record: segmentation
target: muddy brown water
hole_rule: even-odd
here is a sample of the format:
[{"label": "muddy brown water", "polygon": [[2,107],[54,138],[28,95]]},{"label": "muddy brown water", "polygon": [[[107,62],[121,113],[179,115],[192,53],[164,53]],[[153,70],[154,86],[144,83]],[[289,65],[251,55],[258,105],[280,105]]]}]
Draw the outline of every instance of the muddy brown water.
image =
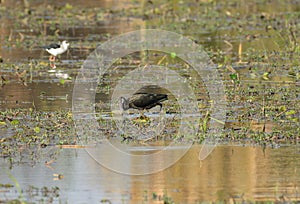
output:
[{"label": "muddy brown water", "polygon": [[[11,170],[7,169],[8,163],[1,158],[0,163],[1,172],[0,182],[14,184],[9,177],[13,176],[23,190],[22,196],[28,201],[35,201],[41,193],[30,189],[29,185],[40,189],[45,186],[49,187],[59,186],[59,196],[54,198],[55,203],[96,203],[103,199],[109,200],[113,203],[162,203],[153,195],[170,197],[176,203],[194,203],[206,201],[212,202],[247,201],[274,201],[278,200],[293,201],[300,199],[299,188],[300,178],[299,174],[300,162],[300,147],[281,147],[276,149],[255,147],[249,147],[226,145],[221,145],[216,147],[210,156],[202,161],[198,161],[200,146],[193,146],[188,153],[172,166],[158,173],[141,176],[131,176],[119,174],[104,167],[87,154],[83,149],[65,149],[61,150],[59,158],[48,166],[43,163],[39,163],[32,167],[25,164],[16,166]],[[8,199],[19,198],[15,188],[0,190],[0,197]],[[129,169],[133,169],[140,165],[133,160],[127,160],[126,164]],[[105,155],[115,163],[122,162],[111,154]],[[143,152],[148,151],[146,147],[134,147],[135,152]],[[153,165],[158,165],[163,160],[156,160]],[[56,179],[59,174],[64,175],[61,180]],[[144,165],[148,166],[146,160]]]},{"label": "muddy brown water", "polygon": [[[0,187],[0,201],[15,199],[22,197],[29,202],[36,202],[43,198],[55,203],[97,203],[101,201],[110,201],[114,203],[161,203],[164,198],[172,199],[175,203],[217,202],[246,201],[300,201],[300,152],[299,145],[269,147],[265,148],[258,146],[239,146],[227,144],[218,146],[205,160],[199,162],[198,155],[201,147],[196,145],[191,148],[188,153],[173,165],[155,174],[140,176],[130,176],[117,173],[104,167],[87,154],[84,149],[61,149],[54,147],[47,147],[51,151],[59,151],[58,157],[52,161],[45,161],[41,157],[39,162],[32,166],[32,162],[18,164],[9,169],[9,161],[4,158],[0,158],[0,184],[11,184],[16,187],[10,188]],[[74,81],[83,61],[95,47],[105,39],[102,34],[115,35],[145,27],[146,23],[140,19],[129,19],[120,18],[101,23],[96,27],[83,27],[66,28],[59,39],[68,39],[71,43],[70,52],[62,55],[57,63],[57,70],[49,69],[47,53],[38,48],[43,42],[35,43],[34,47],[29,49],[25,46],[0,47],[0,55],[6,63],[11,63],[11,69],[1,69],[0,74],[9,82],[0,88],[0,109],[19,108],[34,108],[39,111],[72,110],[72,94]],[[239,45],[243,41],[243,50],[252,48],[272,50],[279,50],[278,44],[273,41],[284,42],[280,36],[270,38],[265,28],[248,25],[249,34],[259,33],[262,37],[252,41],[245,39],[243,34],[229,27],[217,31],[204,28],[193,27],[184,31],[186,35],[194,37],[206,47],[216,47],[230,53],[236,58]],[[287,4],[268,2],[264,4],[245,3],[245,6],[235,3],[233,9],[227,15],[240,9],[240,13],[262,12],[262,16],[273,9],[281,13],[298,11],[300,7],[296,0]],[[112,8],[116,9],[133,6],[139,6],[139,3],[124,1],[96,1],[76,1],[77,5],[88,8],[99,7],[108,9]],[[269,81],[267,87],[276,88],[287,86],[295,81],[295,77],[287,76],[283,69],[278,69]],[[3,43],[7,39],[14,27],[13,22],[9,17],[1,20],[0,37]],[[147,160],[140,164],[133,160],[122,162],[108,152],[104,156],[116,163],[125,163],[128,169],[134,169],[139,165],[149,166]],[[250,77],[248,67],[236,67],[245,83],[261,84],[263,82]],[[73,1],[57,2],[59,1],[30,1],[32,7],[48,4],[64,7],[66,2],[72,5]],[[108,93],[101,92],[96,98],[102,99],[104,108],[107,112],[110,106]],[[27,70],[25,82],[16,77],[16,66]],[[134,152],[142,154],[149,151],[149,146],[140,145],[133,148]],[[45,188],[59,187],[58,195],[50,193],[46,194],[40,189]],[[9,8],[24,5],[18,1],[2,1]],[[152,19],[148,24],[154,27],[162,21],[158,19]],[[159,166],[163,160],[156,160],[153,165]],[[229,39],[232,44],[232,48],[223,41]],[[29,38],[34,38],[30,31],[26,31]],[[14,33],[17,37],[21,30],[16,30]],[[20,186],[22,193],[18,192],[17,182]],[[297,95],[291,100],[299,100]],[[81,42],[85,40],[88,46]],[[227,36],[233,34],[232,39]],[[226,83],[232,83],[229,79]]]}]

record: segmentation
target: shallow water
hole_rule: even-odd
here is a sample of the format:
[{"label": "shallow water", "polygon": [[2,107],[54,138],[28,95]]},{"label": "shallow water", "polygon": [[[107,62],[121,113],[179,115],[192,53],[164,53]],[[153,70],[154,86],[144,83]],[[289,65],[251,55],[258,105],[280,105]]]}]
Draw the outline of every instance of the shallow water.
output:
[{"label": "shallow water", "polygon": [[[0,158],[0,202],[17,198],[39,203],[46,199],[49,203],[95,203],[111,201],[113,203],[162,203],[163,199],[170,199],[177,203],[251,201],[300,201],[300,162],[299,131],[299,101],[300,97],[299,74],[299,50],[290,56],[293,44],[291,30],[298,30],[298,14],[300,7],[299,1],[263,1],[259,2],[245,1],[216,2],[188,1],[164,1],[160,3],[149,1],[84,1],[43,1],[39,0],[17,1],[0,0],[0,6],[6,6],[10,9],[0,8],[0,59],[4,59],[0,64],[0,110],[20,108],[30,108],[35,111],[48,112],[72,109],[72,96],[75,79],[84,61],[97,46],[117,35],[142,28],[158,28],[172,31],[182,34],[203,46],[211,59],[216,65],[226,88],[227,111],[226,126],[229,138],[238,139],[239,135],[230,134],[231,128],[235,130],[245,129],[246,142],[252,136],[260,135],[255,131],[267,133],[263,136],[270,138],[265,148],[258,146],[219,145],[204,161],[198,161],[200,146],[194,146],[178,162],[158,173],[140,176],[123,175],[100,165],[96,158],[111,162],[115,165],[120,165],[129,172],[134,172],[138,169],[151,169],[164,165],[164,158],[143,161],[133,158],[123,160],[104,148],[99,157],[92,157],[82,148],[70,149],[57,147],[51,141],[47,147],[40,149],[39,144],[35,145],[38,150],[31,152],[25,144],[16,147],[21,150],[11,158]],[[119,119],[111,113],[118,110],[117,96],[113,95],[121,77],[133,70],[141,69],[146,64],[165,65],[180,73],[181,79],[190,80],[200,107],[204,116],[207,110],[209,98],[199,76],[182,69],[182,64],[177,63],[164,53],[151,53],[146,58],[144,54],[134,53],[128,57],[116,62],[105,74],[102,81],[97,87],[96,102],[96,111],[102,120],[101,129],[109,136],[115,133],[114,119]],[[70,50],[58,58],[55,70],[50,69],[47,53],[38,47],[65,39],[71,42]],[[171,97],[165,104],[168,136],[173,136],[179,123],[176,117],[180,113],[175,98]],[[158,152],[164,143],[153,146],[149,143],[132,145],[125,142],[125,147],[129,153],[136,155],[145,155]],[[18,131],[12,125],[7,128],[9,122],[4,118],[5,125],[1,124],[0,141],[6,141]],[[295,144],[290,146],[278,144],[273,141],[271,133],[277,132],[279,137],[292,137],[284,142]],[[144,84],[141,80],[130,80],[134,83],[120,88],[122,94],[135,85]],[[126,116],[131,126],[136,127],[131,120],[138,116],[138,112]],[[183,149],[180,145],[170,149],[175,155]],[[61,136],[59,126],[55,126],[53,133],[57,137]],[[235,82],[229,74],[238,72],[238,78]],[[145,113],[153,119],[157,119],[159,114]],[[89,149],[91,154],[97,154],[99,149]],[[38,127],[43,128],[43,123],[31,123]],[[1,184],[13,184],[13,188],[4,187]],[[50,120],[47,116],[41,115],[42,120]],[[18,77],[24,70],[26,70],[24,77]],[[275,126],[285,128],[273,131]],[[35,132],[27,132],[26,138]],[[40,28],[35,26],[35,20],[39,26],[46,26]],[[59,191],[50,190],[57,186]],[[76,136],[72,134],[68,142]],[[54,16],[48,9],[59,16]],[[28,2],[30,7],[23,6]],[[166,55],[168,60],[162,60]],[[39,121],[39,114],[35,117]]]},{"label": "shallow water", "polygon": [[[154,174],[139,176],[123,175],[110,170],[100,165],[82,149],[62,149],[56,161],[47,166],[42,162],[31,167],[26,164],[18,165],[9,171],[7,161],[1,158],[0,169],[1,167],[0,184],[16,184],[8,177],[9,173],[15,178],[23,192],[23,196],[28,201],[34,201],[38,198],[29,190],[29,186],[40,188],[45,186],[49,188],[57,186],[59,190],[59,196],[54,199],[55,203],[61,202],[74,203],[96,203],[103,199],[107,199],[114,203],[161,203],[153,198],[153,193],[161,196],[167,195],[176,203],[191,203],[207,201],[227,201],[231,200],[240,201],[273,201],[280,200],[283,195],[287,201],[300,200],[299,188],[300,182],[300,148],[293,146],[274,149],[269,148],[233,146],[229,145],[221,145],[216,147],[209,157],[202,161],[198,161],[200,146],[193,146],[188,153],[172,166]],[[15,188],[1,189],[0,198],[13,199],[19,196]],[[140,164],[130,160],[125,162],[128,169],[133,169],[140,165],[148,166],[147,161]],[[117,163],[124,163],[110,153],[105,156]],[[149,147],[132,148],[136,152],[149,152]],[[63,175],[62,180],[57,180],[55,174]],[[153,165],[160,165],[161,160],[156,160]]]}]

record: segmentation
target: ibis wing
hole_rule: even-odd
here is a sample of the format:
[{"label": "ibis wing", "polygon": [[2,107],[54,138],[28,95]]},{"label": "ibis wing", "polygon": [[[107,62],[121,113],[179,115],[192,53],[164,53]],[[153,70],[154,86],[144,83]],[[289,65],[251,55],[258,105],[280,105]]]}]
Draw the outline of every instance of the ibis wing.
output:
[{"label": "ibis wing", "polygon": [[130,99],[130,103],[135,107],[132,108],[145,109],[149,109],[157,105],[161,102],[167,100],[168,98],[166,94],[135,94],[137,95],[132,95],[134,96]]}]

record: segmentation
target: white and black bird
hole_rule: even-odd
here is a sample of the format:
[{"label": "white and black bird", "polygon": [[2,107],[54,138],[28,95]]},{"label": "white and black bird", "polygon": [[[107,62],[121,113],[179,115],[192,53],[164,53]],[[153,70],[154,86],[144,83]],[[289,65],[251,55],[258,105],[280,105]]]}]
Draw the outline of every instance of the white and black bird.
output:
[{"label": "white and black bird", "polygon": [[43,48],[50,54],[52,55],[49,57],[49,61],[54,62],[57,55],[63,54],[63,53],[67,51],[70,44],[65,40],[63,41],[59,44],[54,43],[46,46],[42,46],[42,48]]}]

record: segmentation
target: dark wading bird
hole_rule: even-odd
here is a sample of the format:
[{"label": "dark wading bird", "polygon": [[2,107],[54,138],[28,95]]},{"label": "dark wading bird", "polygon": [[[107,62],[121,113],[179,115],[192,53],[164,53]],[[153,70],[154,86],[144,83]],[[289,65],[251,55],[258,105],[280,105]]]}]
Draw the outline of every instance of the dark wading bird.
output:
[{"label": "dark wading bird", "polygon": [[166,100],[168,100],[168,95],[164,94],[144,93],[135,93],[134,95],[127,99],[126,99],[123,97],[119,98],[121,99],[121,108],[125,111],[129,109],[131,109],[146,110],[150,109],[158,105],[159,107],[160,105],[160,112],[162,108],[162,102]]},{"label": "dark wading bird", "polygon": [[[49,58],[50,63],[51,62],[54,62],[57,55],[58,55],[62,54],[68,50],[68,46],[71,45],[66,41],[65,40],[63,41],[59,44],[52,44],[45,46],[40,47],[43,48],[50,54],[51,54]],[[57,67],[53,64],[50,64],[52,68],[56,68]]]}]

